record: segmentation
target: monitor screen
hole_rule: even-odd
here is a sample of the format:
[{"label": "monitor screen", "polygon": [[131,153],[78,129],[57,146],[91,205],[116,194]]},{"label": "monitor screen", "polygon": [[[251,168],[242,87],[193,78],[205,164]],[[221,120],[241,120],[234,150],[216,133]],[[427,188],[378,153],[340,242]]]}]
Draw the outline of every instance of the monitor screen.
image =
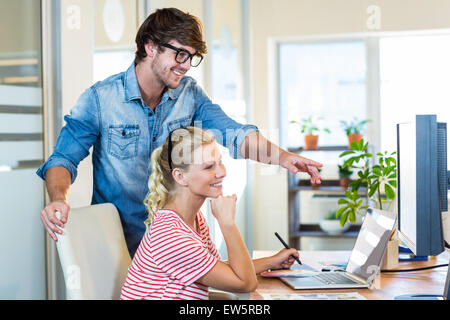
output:
[{"label": "monitor screen", "polygon": [[436,115],[417,115],[414,122],[397,124],[397,131],[398,207],[398,234],[401,241],[415,254],[421,256],[437,255],[444,251],[444,244],[441,211],[447,209],[447,184],[446,125],[436,121]]},{"label": "monitor screen", "polygon": [[398,171],[398,180],[401,181],[402,187],[398,189],[398,196],[401,206],[401,218],[398,222],[398,227],[401,233],[403,242],[414,252],[417,240],[416,235],[416,166],[416,139],[414,139],[416,131],[415,122],[402,124],[398,129],[398,141],[401,148],[398,152],[398,163],[401,163],[401,167]]}]

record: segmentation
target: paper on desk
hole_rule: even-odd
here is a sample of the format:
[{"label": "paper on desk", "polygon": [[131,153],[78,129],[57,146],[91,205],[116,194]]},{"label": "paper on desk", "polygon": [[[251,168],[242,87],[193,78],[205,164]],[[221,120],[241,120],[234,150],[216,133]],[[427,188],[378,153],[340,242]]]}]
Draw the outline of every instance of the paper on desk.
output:
[{"label": "paper on desk", "polygon": [[282,294],[284,293],[261,294],[265,300],[367,300],[365,297],[356,292],[347,292],[343,293],[317,293],[295,294]]}]

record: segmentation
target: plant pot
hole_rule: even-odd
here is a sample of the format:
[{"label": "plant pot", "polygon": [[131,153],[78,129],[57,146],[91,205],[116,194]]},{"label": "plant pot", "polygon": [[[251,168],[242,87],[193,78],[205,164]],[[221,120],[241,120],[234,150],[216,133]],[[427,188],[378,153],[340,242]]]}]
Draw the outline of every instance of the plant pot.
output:
[{"label": "plant pot", "polygon": [[363,135],[359,133],[355,133],[353,134],[349,134],[348,137],[348,148],[351,149],[351,144],[354,140],[355,141],[358,143],[363,137]]},{"label": "plant pot", "polygon": [[349,178],[340,178],[339,181],[340,185],[343,190],[347,190],[351,181],[351,179]]},{"label": "plant pot", "polygon": [[338,235],[343,233],[349,229],[351,225],[351,223],[350,222],[346,222],[343,228],[340,224],[340,220],[328,220],[323,218],[319,220],[319,225],[322,230],[328,234],[333,235]]},{"label": "plant pot", "polygon": [[305,146],[305,150],[314,150],[318,149],[318,140],[319,136],[317,135],[305,135],[304,138]]}]

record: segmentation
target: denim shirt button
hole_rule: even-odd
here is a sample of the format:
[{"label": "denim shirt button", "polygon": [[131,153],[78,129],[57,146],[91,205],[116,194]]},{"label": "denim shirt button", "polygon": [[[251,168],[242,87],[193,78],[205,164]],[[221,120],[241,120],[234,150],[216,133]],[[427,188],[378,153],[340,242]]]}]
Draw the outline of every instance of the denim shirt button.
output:
[{"label": "denim shirt button", "polygon": [[156,136],[153,137],[153,142],[157,141],[156,140]]}]

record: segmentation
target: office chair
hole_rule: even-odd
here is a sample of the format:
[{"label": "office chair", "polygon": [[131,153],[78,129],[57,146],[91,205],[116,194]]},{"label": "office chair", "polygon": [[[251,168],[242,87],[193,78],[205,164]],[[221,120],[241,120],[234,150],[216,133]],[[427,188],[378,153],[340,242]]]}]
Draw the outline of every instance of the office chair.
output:
[{"label": "office chair", "polygon": [[[71,209],[68,217],[68,221],[63,229],[63,234],[58,234],[57,249],[63,271],[66,287],[66,298],[70,300],[107,300],[120,298],[121,289],[127,275],[128,268],[131,263],[131,259],[126,244],[121,223],[117,209],[113,204],[106,203]],[[60,215],[58,211],[57,215],[58,219]]]}]

